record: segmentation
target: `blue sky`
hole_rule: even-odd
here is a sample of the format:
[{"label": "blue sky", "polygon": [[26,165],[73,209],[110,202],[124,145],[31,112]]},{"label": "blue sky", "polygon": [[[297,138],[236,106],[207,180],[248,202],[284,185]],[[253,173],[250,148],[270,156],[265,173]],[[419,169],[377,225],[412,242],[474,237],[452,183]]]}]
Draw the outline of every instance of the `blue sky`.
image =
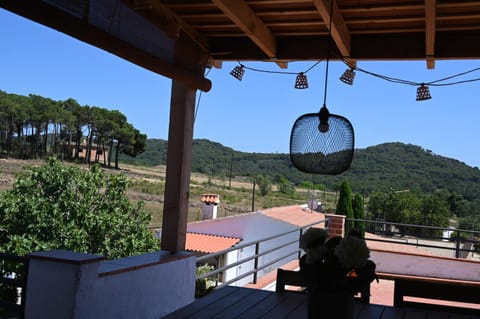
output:
[{"label": "blue sky", "polygon": [[[171,80],[143,69],[103,51],[60,33],[0,9],[0,36],[2,43],[0,54],[0,90],[23,95],[36,94],[58,100],[74,97],[80,104],[119,110],[128,117],[128,121],[150,138],[167,139]],[[329,67],[327,106],[331,113],[342,115],[350,120],[355,130],[355,148],[363,148],[387,142],[409,143],[431,150],[436,154],[457,159],[471,166],[480,167],[480,127],[479,82],[430,88],[432,100],[416,102],[416,86],[392,83],[358,71],[352,87],[337,80],[346,68],[343,63],[331,62]],[[193,138],[205,138],[240,151],[263,153],[269,152],[288,153],[291,128],[298,117],[306,113],[318,112],[323,103],[326,64],[322,62],[307,73],[310,88],[303,90],[294,89],[295,75],[266,73],[247,70],[241,82],[230,76],[229,72],[238,63],[226,62],[221,69],[211,69],[207,76],[214,83],[210,92],[200,94]],[[425,61],[411,62],[390,61],[380,62],[359,62],[357,66],[371,72],[415,82],[429,82],[480,67],[480,60],[462,61],[437,61],[435,70],[427,70]],[[244,62],[246,66],[264,70],[294,72],[305,71],[316,62],[290,63],[287,70],[280,69],[275,64]],[[455,80],[480,78],[479,70]]]}]

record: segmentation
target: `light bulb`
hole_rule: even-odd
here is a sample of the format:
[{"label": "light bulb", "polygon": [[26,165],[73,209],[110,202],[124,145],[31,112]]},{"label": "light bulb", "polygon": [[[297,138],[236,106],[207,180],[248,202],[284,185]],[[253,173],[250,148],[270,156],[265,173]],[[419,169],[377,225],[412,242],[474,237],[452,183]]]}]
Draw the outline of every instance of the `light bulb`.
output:
[{"label": "light bulb", "polygon": [[328,121],[324,121],[326,122],[320,122],[319,127],[318,125],[319,130],[321,133],[325,133],[328,132],[329,128],[329,126]]}]

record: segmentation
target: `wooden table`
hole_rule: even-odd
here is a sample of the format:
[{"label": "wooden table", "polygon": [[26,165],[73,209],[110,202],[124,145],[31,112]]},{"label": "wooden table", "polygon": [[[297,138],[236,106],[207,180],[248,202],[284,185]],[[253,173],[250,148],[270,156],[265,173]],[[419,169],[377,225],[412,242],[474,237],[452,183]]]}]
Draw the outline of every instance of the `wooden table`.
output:
[{"label": "wooden table", "polygon": [[429,256],[397,252],[371,250],[371,258],[377,265],[377,275],[382,279],[392,280],[395,282],[394,289],[394,306],[405,306],[404,296],[479,304],[480,304],[480,262],[470,260],[433,256]]}]

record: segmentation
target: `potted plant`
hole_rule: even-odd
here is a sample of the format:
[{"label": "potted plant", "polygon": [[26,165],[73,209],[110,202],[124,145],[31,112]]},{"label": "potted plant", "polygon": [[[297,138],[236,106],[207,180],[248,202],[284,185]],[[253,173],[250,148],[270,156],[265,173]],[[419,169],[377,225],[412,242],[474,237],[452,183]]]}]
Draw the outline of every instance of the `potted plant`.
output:
[{"label": "potted plant", "polygon": [[357,292],[367,293],[370,283],[376,278],[375,269],[375,263],[369,259],[370,252],[359,232],[352,230],[345,238],[339,237],[333,237],[329,239],[327,231],[319,228],[309,228],[300,239],[300,246],[305,252],[300,261],[300,270],[307,282],[308,300],[308,319],[320,318],[353,319],[353,297]]}]

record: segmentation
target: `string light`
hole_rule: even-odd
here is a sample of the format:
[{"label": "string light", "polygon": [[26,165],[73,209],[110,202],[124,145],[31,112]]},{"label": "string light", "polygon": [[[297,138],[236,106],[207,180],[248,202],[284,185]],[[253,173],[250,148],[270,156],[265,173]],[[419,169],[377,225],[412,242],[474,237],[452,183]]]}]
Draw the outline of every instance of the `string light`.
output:
[{"label": "string light", "polygon": [[431,99],[431,96],[429,91],[429,87],[424,85],[425,84],[421,84],[421,86],[417,88],[417,92],[416,99],[418,101],[422,101]]},{"label": "string light", "polygon": [[[476,78],[444,83],[440,83],[442,82],[474,72],[480,70],[480,68],[476,68],[463,72],[459,73],[443,78],[429,82],[416,82],[387,76],[368,71],[357,66],[355,69],[360,72],[391,82],[396,83],[408,85],[415,86],[417,87],[417,91],[416,100],[421,101],[428,100],[432,98],[429,88],[431,86],[447,86],[480,81],[480,78]],[[346,60],[344,63],[353,69],[353,68]]]},{"label": "string light", "polygon": [[317,66],[322,60],[319,60],[303,72],[295,73],[297,72],[279,71],[275,71],[259,69],[247,66],[240,63],[236,67],[235,65],[234,69],[229,73],[234,77],[240,81],[242,80],[245,70],[248,70],[258,72],[276,74],[292,75],[296,75],[296,78],[294,87],[297,89],[304,89],[308,88],[308,81],[306,75],[307,71],[308,72]]},{"label": "string light", "polygon": [[295,87],[297,89],[304,89],[308,88],[308,81],[306,75],[302,72],[301,72],[297,75],[296,79],[294,88]]},{"label": "string light", "polygon": [[[417,101],[424,101],[432,98],[429,87],[436,86],[447,86],[473,82],[480,81],[480,78],[476,78],[449,82],[444,82],[480,70],[480,67],[469,70],[436,80],[428,82],[416,82],[412,81],[388,76],[372,72],[361,68],[357,66],[350,65],[346,60],[342,61],[349,67],[342,75],[339,80],[347,84],[352,85],[356,74],[355,71],[361,72],[369,75],[389,82],[413,86],[417,87]],[[230,73],[232,76],[241,81],[246,70],[274,74],[296,75],[294,88],[299,89],[304,89],[308,88],[308,80],[305,74],[317,66],[322,60],[319,60],[306,70],[302,72],[293,72],[265,70],[246,66],[246,65],[239,63]]]},{"label": "string light", "polygon": [[341,81],[346,84],[351,85],[352,85],[355,77],[355,72],[353,68],[349,68],[344,72],[340,78]]},{"label": "string light", "polygon": [[241,63],[240,65],[235,67],[230,73],[233,77],[240,81],[242,80],[245,70],[244,71],[244,67]]}]

